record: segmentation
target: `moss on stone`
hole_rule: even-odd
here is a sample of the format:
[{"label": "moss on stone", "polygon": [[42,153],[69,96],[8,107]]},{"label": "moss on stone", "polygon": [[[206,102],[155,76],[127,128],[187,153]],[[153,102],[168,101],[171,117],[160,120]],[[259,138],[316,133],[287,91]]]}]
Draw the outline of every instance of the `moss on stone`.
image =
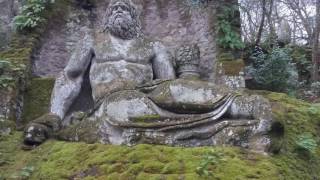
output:
[{"label": "moss on stone", "polygon": [[160,115],[156,114],[152,115],[146,115],[132,118],[131,120],[134,122],[140,123],[138,122],[143,123],[154,122],[156,120],[162,119],[162,117]]},{"label": "moss on stone", "polygon": [[234,60],[234,55],[230,52],[226,52],[228,51],[219,53],[218,57],[218,61],[220,62],[229,61],[234,61],[235,59]]},{"label": "moss on stone", "polygon": [[25,124],[46,113],[48,113],[49,109],[51,95],[54,83],[54,79],[52,78],[35,78],[30,81],[29,85],[28,85],[25,93],[24,106],[22,117],[22,122]]},{"label": "moss on stone", "polygon": [[219,61],[219,63],[220,63],[223,70],[225,74],[225,75],[234,76],[238,76],[240,72],[242,72],[244,69],[245,65],[243,60],[241,59],[237,59],[239,60],[225,61]]},{"label": "moss on stone", "polygon": [[98,130],[98,125],[96,121],[84,120],[82,121],[72,125],[69,127],[60,131],[57,135],[57,138],[62,140],[71,141],[75,141],[75,142],[79,141],[89,143],[94,143],[99,141]]}]

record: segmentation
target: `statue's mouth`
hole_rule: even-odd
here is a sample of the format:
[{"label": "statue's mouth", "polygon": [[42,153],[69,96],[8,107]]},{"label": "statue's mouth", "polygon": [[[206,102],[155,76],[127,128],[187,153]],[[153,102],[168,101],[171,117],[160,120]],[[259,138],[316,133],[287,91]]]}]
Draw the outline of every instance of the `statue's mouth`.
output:
[{"label": "statue's mouth", "polygon": [[123,13],[121,12],[116,12],[114,16],[116,17],[123,16]]}]

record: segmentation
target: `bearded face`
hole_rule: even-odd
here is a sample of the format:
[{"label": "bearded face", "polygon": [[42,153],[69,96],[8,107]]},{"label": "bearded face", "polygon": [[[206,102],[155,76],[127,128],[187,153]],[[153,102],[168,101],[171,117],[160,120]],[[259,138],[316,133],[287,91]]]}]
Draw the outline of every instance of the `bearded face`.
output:
[{"label": "bearded face", "polygon": [[138,20],[138,19],[135,8],[129,3],[124,2],[120,1],[117,1],[109,6],[107,13],[108,21],[107,19],[106,29],[113,35],[119,37],[123,39],[131,39],[139,36],[141,31],[140,24]]}]

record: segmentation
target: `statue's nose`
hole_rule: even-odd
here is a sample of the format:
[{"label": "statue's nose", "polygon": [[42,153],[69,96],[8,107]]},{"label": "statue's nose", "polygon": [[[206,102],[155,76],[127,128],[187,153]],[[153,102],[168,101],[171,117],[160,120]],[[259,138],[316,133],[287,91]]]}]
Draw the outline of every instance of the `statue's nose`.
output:
[{"label": "statue's nose", "polygon": [[122,12],[123,10],[119,5],[116,10],[118,12]]}]

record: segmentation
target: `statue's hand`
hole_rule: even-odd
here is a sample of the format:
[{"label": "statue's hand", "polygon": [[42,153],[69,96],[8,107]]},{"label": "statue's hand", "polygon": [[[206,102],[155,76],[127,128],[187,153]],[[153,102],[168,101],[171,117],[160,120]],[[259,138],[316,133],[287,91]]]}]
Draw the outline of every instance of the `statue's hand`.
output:
[{"label": "statue's hand", "polygon": [[46,141],[47,139],[53,136],[53,134],[61,128],[61,120],[58,115],[50,114],[46,114],[42,116],[29,123],[25,128],[24,133],[24,144],[30,146],[39,145]]}]

